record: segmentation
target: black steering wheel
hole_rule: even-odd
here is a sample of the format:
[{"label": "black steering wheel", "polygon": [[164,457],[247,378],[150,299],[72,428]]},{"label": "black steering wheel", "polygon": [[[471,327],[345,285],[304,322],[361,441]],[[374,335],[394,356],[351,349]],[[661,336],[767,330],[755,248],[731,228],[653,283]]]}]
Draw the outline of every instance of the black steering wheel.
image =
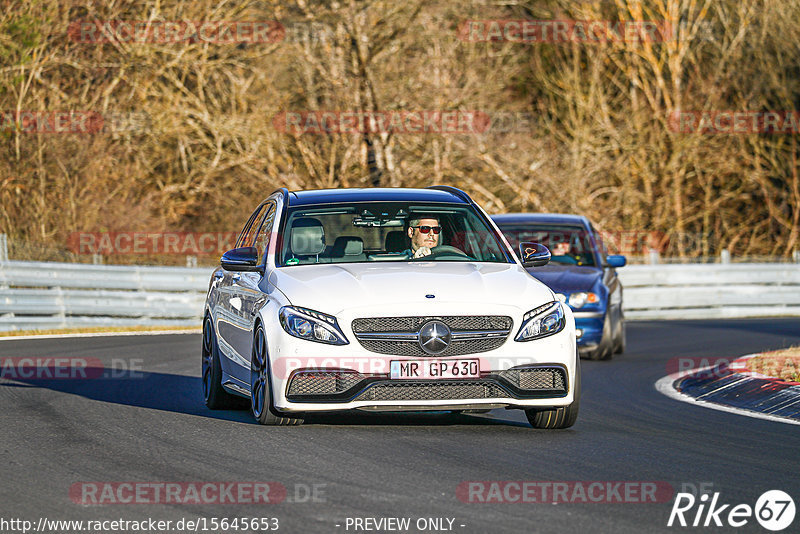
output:
[{"label": "black steering wheel", "polygon": [[424,260],[435,259],[448,256],[454,256],[458,258],[466,257],[467,258],[473,259],[472,257],[455,247],[447,245],[443,245],[431,248],[431,255],[423,256],[419,258],[414,258],[417,260]]}]

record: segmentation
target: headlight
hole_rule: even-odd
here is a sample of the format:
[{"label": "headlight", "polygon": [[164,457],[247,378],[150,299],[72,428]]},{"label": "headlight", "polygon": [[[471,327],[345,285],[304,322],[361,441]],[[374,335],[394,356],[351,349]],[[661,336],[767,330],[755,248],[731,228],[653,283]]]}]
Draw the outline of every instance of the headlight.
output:
[{"label": "headlight", "polygon": [[599,298],[595,293],[589,292],[577,292],[571,294],[569,298],[569,305],[575,308],[580,308],[587,304],[593,304],[599,302]]},{"label": "headlight", "polygon": [[523,322],[518,333],[515,338],[515,341],[528,341],[545,337],[560,332],[564,327],[566,323],[564,312],[560,302],[551,302],[526,313],[523,318]]},{"label": "headlight", "polygon": [[283,329],[292,336],[311,341],[336,345],[343,345],[350,344],[339,327],[335,317],[308,309],[299,307],[285,306],[280,309],[279,316]]}]

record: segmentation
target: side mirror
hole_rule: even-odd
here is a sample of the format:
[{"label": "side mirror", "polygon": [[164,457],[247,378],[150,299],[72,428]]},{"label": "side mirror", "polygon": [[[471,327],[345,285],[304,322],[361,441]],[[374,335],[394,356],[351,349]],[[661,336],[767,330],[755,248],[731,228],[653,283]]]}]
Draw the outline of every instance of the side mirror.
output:
[{"label": "side mirror", "polygon": [[549,250],[546,246],[537,243],[529,242],[523,242],[519,244],[520,256],[522,263],[524,267],[538,267],[546,265],[551,260],[551,254]]},{"label": "side mirror", "polygon": [[613,268],[617,268],[624,267],[627,262],[626,257],[622,255],[610,255],[606,257],[606,266]]},{"label": "side mirror", "polygon": [[254,247],[240,247],[228,251],[223,254],[221,258],[221,264],[222,268],[229,271],[252,272],[263,272],[263,266],[259,265],[258,250]]}]

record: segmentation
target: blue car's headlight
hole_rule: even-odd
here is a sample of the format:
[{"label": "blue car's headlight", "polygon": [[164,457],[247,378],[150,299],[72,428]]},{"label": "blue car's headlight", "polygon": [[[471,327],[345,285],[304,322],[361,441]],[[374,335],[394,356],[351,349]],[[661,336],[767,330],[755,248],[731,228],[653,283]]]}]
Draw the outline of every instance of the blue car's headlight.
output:
[{"label": "blue car's headlight", "polygon": [[576,292],[569,295],[569,302],[570,306],[577,309],[581,308],[585,305],[591,305],[599,303],[599,299],[598,295],[592,292]]},{"label": "blue car's headlight", "polygon": [[335,317],[319,312],[301,307],[285,306],[280,309],[279,314],[280,323],[285,331],[295,337],[311,341],[335,345],[345,345],[350,343],[339,327]]},{"label": "blue car's headlight", "polygon": [[515,341],[528,341],[545,337],[555,334],[563,330],[566,323],[564,312],[561,303],[556,301],[546,304],[528,312],[524,315],[522,324],[519,331],[515,337]]}]

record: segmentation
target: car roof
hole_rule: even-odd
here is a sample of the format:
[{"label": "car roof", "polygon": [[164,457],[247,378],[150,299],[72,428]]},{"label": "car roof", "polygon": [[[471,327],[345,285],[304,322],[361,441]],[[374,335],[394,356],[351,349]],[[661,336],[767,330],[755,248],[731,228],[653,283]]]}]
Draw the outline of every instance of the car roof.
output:
[{"label": "car roof", "polygon": [[506,214],[491,215],[491,217],[497,224],[510,223],[535,223],[580,225],[585,227],[589,227],[590,222],[585,216],[572,214],[544,213],[510,213]]},{"label": "car roof", "polygon": [[311,205],[346,202],[370,202],[393,201],[418,202],[433,202],[467,204],[467,200],[452,192],[435,189],[394,188],[341,188],[337,189],[305,190],[289,193],[289,206]]}]

